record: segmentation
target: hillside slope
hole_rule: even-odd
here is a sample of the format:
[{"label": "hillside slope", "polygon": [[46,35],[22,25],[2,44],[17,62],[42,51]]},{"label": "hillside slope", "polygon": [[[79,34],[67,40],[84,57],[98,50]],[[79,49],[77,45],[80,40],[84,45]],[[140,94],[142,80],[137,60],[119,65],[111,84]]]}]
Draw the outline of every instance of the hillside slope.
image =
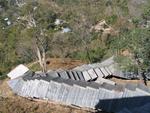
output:
[{"label": "hillside slope", "polygon": [[[131,45],[137,46],[136,39],[132,39],[134,43],[128,43],[131,39],[128,40],[127,34],[135,32],[135,35],[144,28],[145,33],[148,34],[149,22],[149,0],[105,0],[107,1],[91,0],[87,1],[83,0],[36,0],[32,1],[28,0],[19,0],[19,3],[12,0],[4,1],[6,0],[1,0],[0,3],[0,66],[0,75],[2,76],[11,69],[11,67],[16,65],[20,63],[28,63],[37,60],[35,49],[37,44],[40,48],[44,48],[47,57],[52,57],[71,58],[78,59],[89,62],[96,62],[115,54],[127,49],[132,53],[141,48],[136,46],[136,50],[133,48],[129,49]],[[111,30],[105,32],[102,30],[95,32],[93,29],[91,32],[91,28],[99,23],[100,20],[105,20],[108,25],[110,26]],[[128,47],[122,47],[124,39],[123,40],[124,34],[127,39]],[[115,43],[120,43],[121,45],[115,46]],[[140,39],[143,34],[140,34]]]}]

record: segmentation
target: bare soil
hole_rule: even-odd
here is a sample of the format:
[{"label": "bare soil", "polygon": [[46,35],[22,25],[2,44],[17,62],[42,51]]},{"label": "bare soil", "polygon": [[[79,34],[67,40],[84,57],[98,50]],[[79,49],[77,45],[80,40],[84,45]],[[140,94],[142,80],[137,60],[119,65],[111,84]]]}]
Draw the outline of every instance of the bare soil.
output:
[{"label": "bare soil", "polygon": [[77,66],[79,66],[86,63],[87,62],[79,60],[75,60],[68,58],[50,58],[46,60],[50,62],[49,63],[47,66],[48,69],[55,69],[53,70],[61,68],[62,69],[71,69]]}]

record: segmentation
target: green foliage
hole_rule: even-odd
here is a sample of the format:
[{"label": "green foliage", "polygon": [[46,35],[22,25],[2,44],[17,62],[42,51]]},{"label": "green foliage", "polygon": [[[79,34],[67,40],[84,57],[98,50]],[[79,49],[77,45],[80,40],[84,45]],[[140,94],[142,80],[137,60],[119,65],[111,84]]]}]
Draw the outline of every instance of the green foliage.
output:
[{"label": "green foliage", "polygon": [[111,6],[113,4],[112,1],[113,0],[107,0],[106,2],[106,6]]},{"label": "green foliage", "polygon": [[108,24],[112,24],[116,23],[117,19],[118,19],[117,15],[113,15],[111,16],[106,18],[106,19],[108,23]]},{"label": "green foliage", "polygon": [[2,80],[8,77],[5,75],[1,76],[0,75],[0,80]]},{"label": "green foliage", "polygon": [[[143,60],[142,67],[140,68],[148,68],[150,65],[150,55],[149,57],[150,49],[150,39],[149,41],[150,31],[147,29],[133,29],[133,30],[121,33],[121,35],[117,37],[114,37],[114,39],[110,40],[110,47],[113,51],[118,52],[120,52],[122,50],[127,49],[133,53],[133,55],[139,55],[137,56]],[[126,63],[128,63],[127,61]]]},{"label": "green foliage", "polygon": [[134,25],[135,23],[135,27],[136,26],[139,24],[140,20],[139,18],[133,18],[132,21]]},{"label": "green foliage", "polygon": [[33,71],[40,71],[41,69],[40,65],[37,65],[37,63],[33,65],[31,65],[33,66],[29,68]]},{"label": "green foliage", "polygon": [[117,7],[118,5],[122,11],[124,15],[128,15],[129,13],[128,4],[128,0],[116,0]]},{"label": "green foliage", "polygon": [[104,49],[97,47],[99,48],[94,49],[89,51],[90,55],[90,59],[91,61],[89,62],[95,63],[96,62],[100,62],[103,58],[106,53],[106,49]]},{"label": "green foliage", "polygon": [[85,52],[73,52],[70,56],[70,58],[80,59],[84,61],[88,60],[87,59],[86,54]]},{"label": "green foliage", "polygon": [[103,58],[106,53],[106,49],[104,49],[97,47],[99,48],[91,49],[86,51],[76,52],[72,53],[71,57],[74,58],[79,59],[93,63],[98,62],[100,62]]},{"label": "green foliage", "polygon": [[8,7],[8,1],[6,0],[0,0],[0,3],[1,7],[7,9]]},{"label": "green foliage", "polygon": [[66,5],[78,4],[80,0],[55,0],[56,3],[61,4],[68,4]]},{"label": "green foliage", "polygon": [[[35,1],[27,0],[27,3],[21,7],[14,5],[6,0],[0,0],[0,4],[3,9],[0,13],[0,71],[0,75],[4,75],[10,70],[12,66],[16,66],[20,63],[28,63],[33,61],[36,59],[35,50],[35,37],[37,37],[43,41],[42,44],[45,45],[46,50],[48,57],[52,56],[63,57],[70,57],[78,59],[85,60],[91,62],[98,62],[102,60],[104,56],[110,51],[118,52],[123,49],[129,49],[132,53],[136,53],[144,60],[143,65],[146,65],[146,67],[150,64],[148,58],[149,60],[149,30],[134,29],[130,31],[131,30],[122,30],[118,37],[111,38],[105,45],[101,41],[97,42],[98,39],[101,38],[102,33],[95,33],[90,31],[90,28],[102,19],[106,19],[107,23],[115,25],[117,22],[120,16],[128,17],[133,15],[128,15],[129,12],[128,7],[128,0],[110,0],[112,1],[96,0],[43,0]],[[16,19],[19,17],[24,18],[32,16],[36,23],[37,27],[27,27],[28,25],[29,18],[25,19]],[[54,25],[54,21],[58,18],[67,21],[62,25],[58,26]],[[73,32],[61,34],[62,27],[70,27]],[[7,16],[12,21],[12,25],[8,26],[4,20]],[[144,17],[147,18],[149,17],[149,7],[144,12]],[[108,5],[111,10],[111,14],[107,15],[105,14]],[[132,20],[136,24],[139,22],[136,18]],[[39,67],[34,67],[33,70],[39,69]],[[121,25],[122,28],[125,29],[125,27]],[[43,36],[41,32],[41,31],[43,31]]]},{"label": "green foliage", "polygon": [[150,6],[148,6],[144,9],[143,18],[147,20],[148,19],[150,19]]},{"label": "green foliage", "polygon": [[135,65],[135,61],[134,63],[133,60],[131,58],[123,56],[118,56],[114,59],[119,63],[120,68],[124,71],[130,71],[128,72],[137,71],[137,67],[138,68],[136,64]]}]

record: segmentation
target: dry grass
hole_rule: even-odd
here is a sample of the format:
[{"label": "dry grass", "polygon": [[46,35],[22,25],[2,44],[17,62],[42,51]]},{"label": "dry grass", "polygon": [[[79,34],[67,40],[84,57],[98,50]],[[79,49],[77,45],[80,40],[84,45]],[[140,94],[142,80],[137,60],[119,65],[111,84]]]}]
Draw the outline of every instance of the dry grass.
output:
[{"label": "dry grass", "polygon": [[79,66],[83,64],[85,64],[85,62],[80,60],[74,60],[67,58],[61,59],[63,58],[50,58],[46,60],[50,61],[50,64],[48,65],[47,66],[48,69],[59,69],[57,68],[66,69],[71,69],[77,66]]},{"label": "dry grass", "polygon": [[[75,60],[68,58],[47,58],[49,59],[45,60],[49,62],[49,64],[47,64],[47,70],[52,70],[61,69],[59,68],[64,69],[71,69],[77,66],[79,66],[86,63],[87,62],[79,60]],[[41,70],[41,67],[40,69],[39,65],[37,61],[32,63],[31,63],[27,65],[28,67],[34,71]]]}]

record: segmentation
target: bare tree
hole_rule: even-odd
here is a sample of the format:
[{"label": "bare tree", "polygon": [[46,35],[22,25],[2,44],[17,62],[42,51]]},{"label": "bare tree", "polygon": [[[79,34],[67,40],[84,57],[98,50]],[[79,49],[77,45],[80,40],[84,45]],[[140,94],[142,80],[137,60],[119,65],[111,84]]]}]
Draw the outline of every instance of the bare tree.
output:
[{"label": "bare tree", "polygon": [[48,45],[48,41],[46,36],[45,36],[43,31],[41,29],[39,33],[38,31],[35,37],[35,47],[38,60],[39,63],[41,67],[43,72],[46,72],[47,71],[46,64],[46,53]]},{"label": "bare tree", "polygon": [[36,46],[37,50],[37,54],[40,66],[41,66],[42,70],[42,72],[46,72],[46,62],[45,57],[46,59],[45,54],[44,48],[41,54],[39,47],[36,45],[37,47]]}]

